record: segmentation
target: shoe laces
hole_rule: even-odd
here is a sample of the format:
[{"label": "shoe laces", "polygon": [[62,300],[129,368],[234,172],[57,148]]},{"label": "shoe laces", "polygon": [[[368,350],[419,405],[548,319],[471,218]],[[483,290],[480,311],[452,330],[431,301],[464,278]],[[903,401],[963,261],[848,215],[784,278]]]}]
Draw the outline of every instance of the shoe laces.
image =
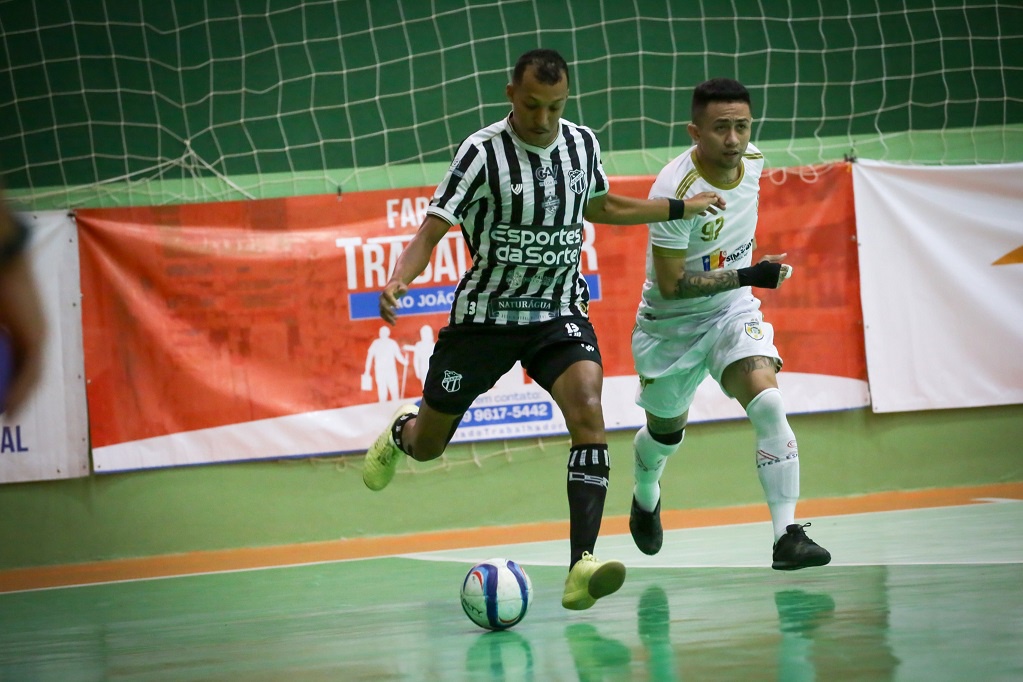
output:
[{"label": "shoe laces", "polygon": [[809,522],[801,524],[795,524],[799,527],[795,529],[790,533],[800,539],[804,540],[810,544],[814,545],[816,544],[812,539],[808,537],[804,529],[810,527],[812,524]]},{"label": "shoe laces", "polygon": [[579,561],[597,562],[597,559],[589,552],[584,551]]}]

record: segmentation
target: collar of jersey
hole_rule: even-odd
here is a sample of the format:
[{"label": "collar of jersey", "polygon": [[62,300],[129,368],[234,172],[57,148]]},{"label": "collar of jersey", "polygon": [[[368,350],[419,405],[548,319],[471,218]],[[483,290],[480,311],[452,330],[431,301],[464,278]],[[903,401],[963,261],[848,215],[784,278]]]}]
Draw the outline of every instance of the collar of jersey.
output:
[{"label": "collar of jersey", "polygon": [[549,145],[545,147],[539,147],[530,144],[517,135],[511,122],[511,112],[505,119],[506,128],[516,142],[529,150],[534,150],[538,152],[544,153],[556,146],[562,140],[562,128],[560,120],[558,126],[558,133]]},{"label": "collar of jersey", "polygon": [[744,160],[741,160],[738,177],[733,183],[721,184],[716,183],[711,180],[707,173],[706,174],[700,163],[696,151],[695,146],[691,152],[691,158],[697,171],[704,180],[709,184],[718,189],[726,190],[733,189],[739,186],[744,176],[745,169],[744,166]]}]

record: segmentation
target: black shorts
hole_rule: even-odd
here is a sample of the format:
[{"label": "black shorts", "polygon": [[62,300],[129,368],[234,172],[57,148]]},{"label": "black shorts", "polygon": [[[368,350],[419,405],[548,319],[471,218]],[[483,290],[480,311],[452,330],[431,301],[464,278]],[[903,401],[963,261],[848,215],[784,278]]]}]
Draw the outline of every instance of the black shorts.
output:
[{"label": "black shorts", "polygon": [[446,414],[459,415],[465,412],[476,398],[491,388],[519,360],[534,381],[549,392],[557,378],[571,365],[581,360],[601,361],[596,335],[588,319],[572,315],[541,323],[521,326],[469,325],[447,326],[440,331],[430,361],[423,393],[424,400],[431,408]]}]

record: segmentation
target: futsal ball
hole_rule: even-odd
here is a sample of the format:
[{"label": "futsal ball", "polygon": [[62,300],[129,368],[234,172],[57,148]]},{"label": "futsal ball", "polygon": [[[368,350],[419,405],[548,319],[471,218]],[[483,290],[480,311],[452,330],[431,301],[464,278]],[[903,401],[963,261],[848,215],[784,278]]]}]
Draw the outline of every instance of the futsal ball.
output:
[{"label": "futsal ball", "polygon": [[513,561],[501,558],[495,558],[477,564],[470,569],[463,581],[460,594],[462,607],[468,617],[479,626],[491,630],[504,630],[517,624],[525,617],[532,598],[532,587],[530,579],[523,568]]}]

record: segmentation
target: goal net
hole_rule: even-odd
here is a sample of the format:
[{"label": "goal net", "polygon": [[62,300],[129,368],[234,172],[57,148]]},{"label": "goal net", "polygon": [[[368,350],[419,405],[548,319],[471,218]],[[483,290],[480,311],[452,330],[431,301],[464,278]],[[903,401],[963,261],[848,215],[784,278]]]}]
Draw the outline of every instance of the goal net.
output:
[{"label": "goal net", "polygon": [[436,183],[461,138],[506,114],[505,84],[517,55],[538,45],[561,50],[571,66],[572,96],[565,117],[596,129],[605,152],[605,165],[612,174],[652,174],[689,142],[686,128],[691,87],[707,77],[728,76],[744,81],[753,95],[756,121],[753,138],[773,167],[832,161],[855,155],[898,162],[951,164],[1013,161],[1023,157],[1023,12],[1020,2],[955,0],[845,1],[818,3],[735,0],[724,2],[521,0],[268,0],[262,2],[65,0],[31,4],[0,0],[0,158],[11,193],[33,208],[174,203],[361,190]]}]

